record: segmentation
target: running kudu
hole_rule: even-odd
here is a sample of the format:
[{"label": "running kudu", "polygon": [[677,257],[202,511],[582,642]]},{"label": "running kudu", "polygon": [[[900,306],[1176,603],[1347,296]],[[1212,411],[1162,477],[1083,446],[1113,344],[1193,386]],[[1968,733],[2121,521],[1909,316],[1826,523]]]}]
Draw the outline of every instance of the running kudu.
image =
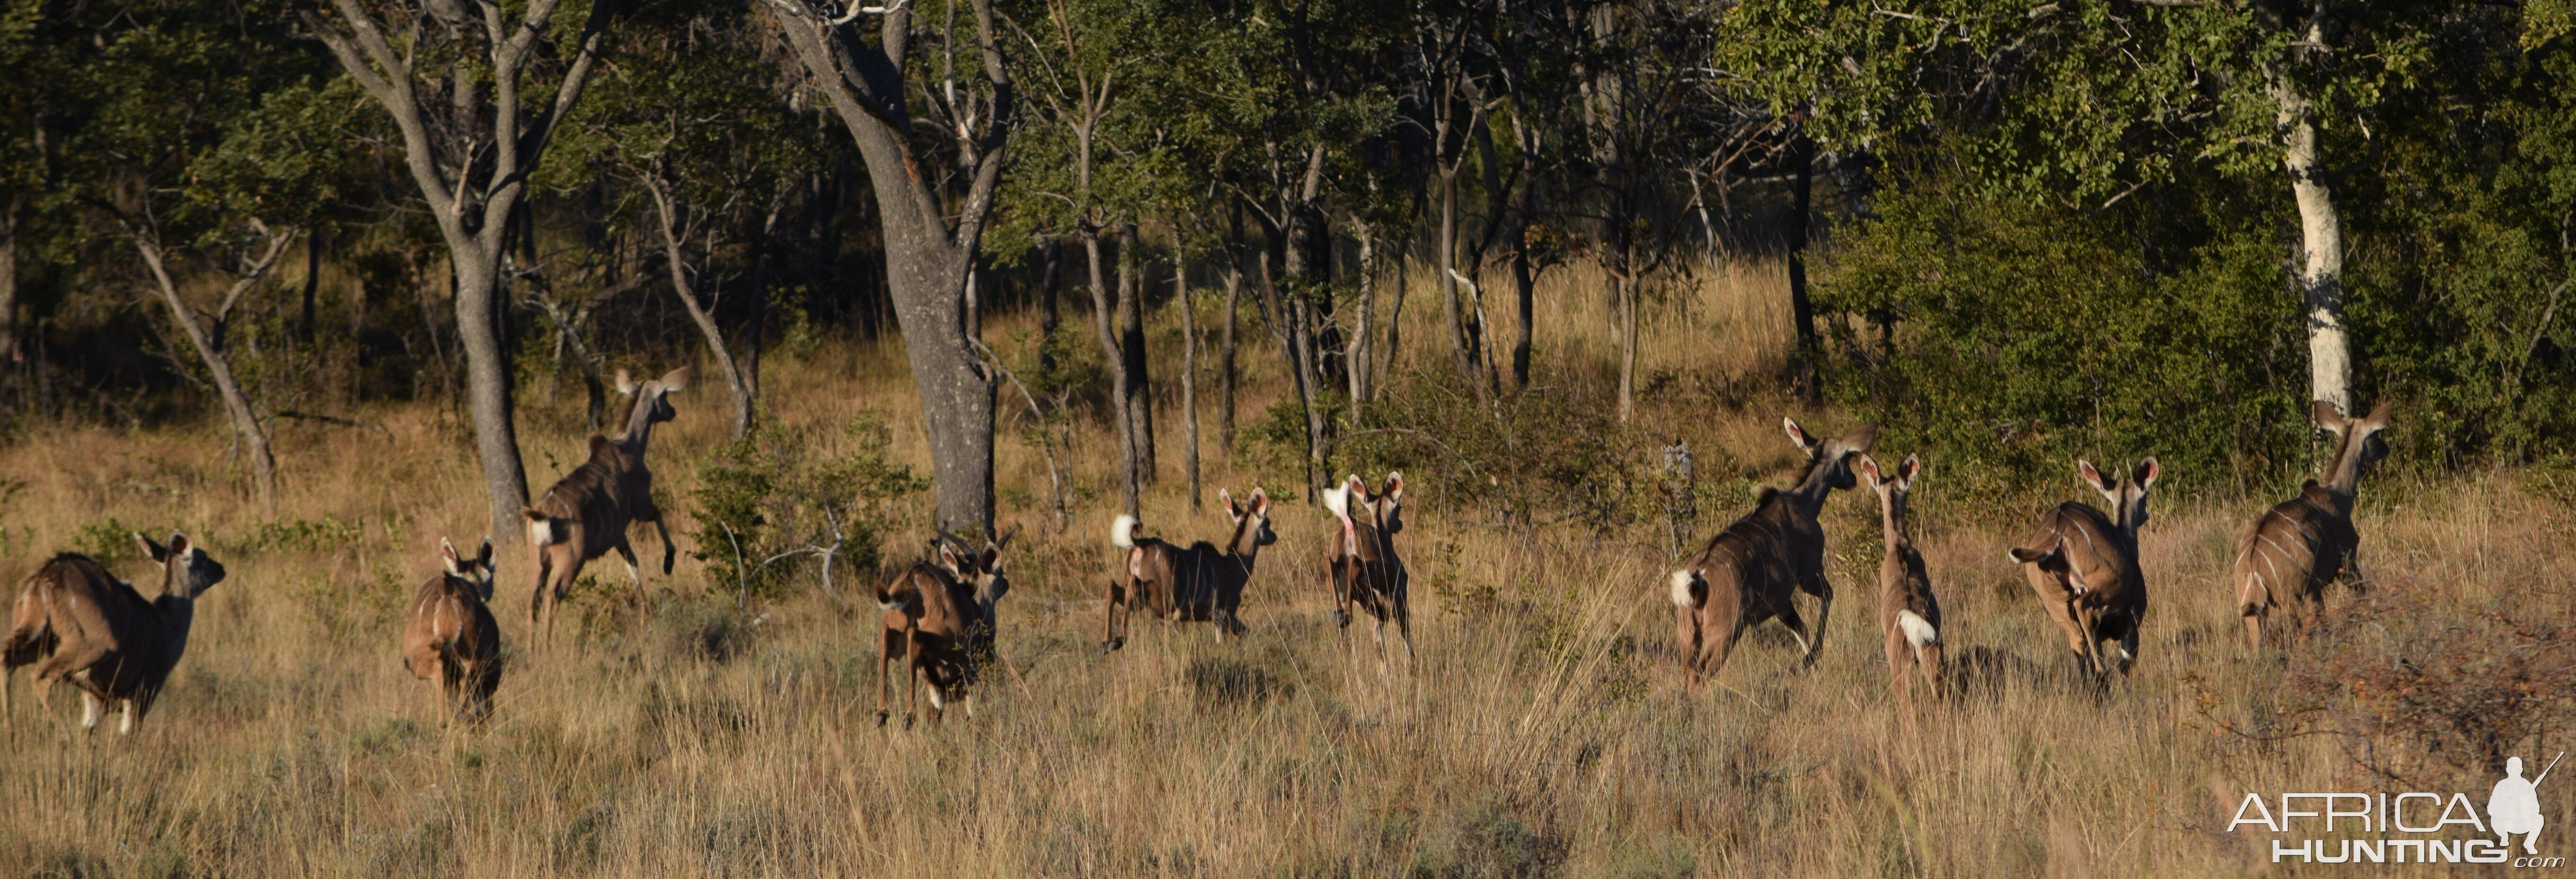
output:
[{"label": "running kudu", "polygon": [[2078,461],[2079,476],[2114,507],[2110,514],[2080,502],[2064,502],[2046,514],[2030,542],[2008,550],[2052,619],[2058,624],[2082,669],[2097,677],[2107,676],[2112,666],[2099,645],[2106,640],[2120,643],[2116,669],[2126,674],[2136,658],[2141,624],[2149,601],[2139,561],[2137,533],[2148,517],[2147,495],[2160,470],[2155,459],[2149,456],[2121,480],[2105,476],[2088,461]]},{"label": "running kudu", "polygon": [[[643,579],[627,535],[630,522],[653,523],[664,549],[663,573],[670,574],[676,552],[652,495],[652,476],[644,460],[652,426],[676,417],[667,395],[687,387],[695,372],[684,366],[657,379],[636,383],[627,369],[616,372],[616,389],[632,401],[624,429],[614,437],[591,434],[588,459],[521,511],[526,522],[536,578],[529,613],[531,639],[550,643],[552,628],[566,594],[586,563],[614,549],[627,565],[640,602]],[[554,614],[545,613],[551,596]]]},{"label": "running kudu", "polygon": [[1112,524],[1111,545],[1122,550],[1119,573],[1110,580],[1102,651],[1118,650],[1126,639],[1127,623],[1138,603],[1151,607],[1156,615],[1176,622],[1211,621],[1220,642],[1230,633],[1239,635],[1246,631],[1238,616],[1242,595],[1254,570],[1260,548],[1278,540],[1270,526],[1272,502],[1263,489],[1255,488],[1242,503],[1221,488],[1220,501],[1232,523],[1231,535],[1223,548],[1202,540],[1185,548],[1157,538],[1137,536],[1138,519],[1121,513]]},{"label": "running kudu", "polygon": [[2321,470],[2325,481],[2307,480],[2298,494],[2275,505],[2256,519],[2238,543],[2231,579],[2250,647],[2258,652],[2263,646],[2267,619],[2272,610],[2298,603],[2310,618],[2322,607],[2324,587],[2351,574],[2359,536],[2351,519],[2359,478],[2388,452],[2380,433],[2390,426],[2393,404],[2382,400],[2365,419],[2350,420],[2333,403],[2318,401],[2312,409],[2316,424],[2335,435],[2336,448]]},{"label": "running kudu", "polygon": [[1409,632],[1409,573],[1393,540],[1404,528],[1401,512],[1404,486],[1401,473],[1391,471],[1374,494],[1358,474],[1349,474],[1340,486],[1322,492],[1323,503],[1336,518],[1339,526],[1327,539],[1327,570],[1336,603],[1334,621],[1346,634],[1354,606],[1371,615],[1381,670],[1385,667],[1384,627],[1391,618],[1395,623],[1409,663],[1414,655]]},{"label": "running kudu", "polygon": [[[1677,619],[1677,637],[1692,684],[1721,670],[1746,628],[1777,616],[1802,644],[1802,666],[1811,666],[1820,652],[1833,595],[1823,564],[1824,536],[1816,517],[1831,491],[1855,487],[1852,461],[1872,445],[1878,426],[1866,425],[1833,440],[1811,434],[1793,420],[1784,418],[1783,427],[1790,439],[1807,455],[1808,464],[1796,487],[1784,491],[1765,486],[1758,495],[1754,510],[1718,533],[1665,578]],[[1791,596],[1804,591],[1820,601],[1812,629],[1802,620]]]}]

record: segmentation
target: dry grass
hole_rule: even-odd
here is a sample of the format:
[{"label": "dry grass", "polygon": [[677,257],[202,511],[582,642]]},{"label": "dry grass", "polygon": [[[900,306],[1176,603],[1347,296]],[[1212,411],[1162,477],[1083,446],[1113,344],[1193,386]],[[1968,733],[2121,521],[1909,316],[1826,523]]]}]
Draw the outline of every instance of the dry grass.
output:
[{"label": "dry grass", "polygon": [[[1712,686],[1686,690],[1672,669],[1659,528],[1612,536],[1494,534],[1418,501],[1406,539],[1417,575],[1418,662],[1381,676],[1365,631],[1333,632],[1319,562],[1323,513],[1290,503],[1244,602],[1251,637],[1219,646],[1205,628],[1144,624],[1119,655],[1096,652],[1113,440],[1094,426],[1077,438],[1079,505],[1073,534],[1034,533],[1016,547],[1001,653],[975,717],[906,733],[872,727],[874,613],[845,613],[810,588],[743,615],[704,593],[712,573],[685,560],[639,611],[623,607],[619,566],[576,600],[581,636],[548,655],[524,652],[525,550],[504,552],[498,612],[514,656],[488,730],[445,730],[395,654],[400,603],[432,570],[439,536],[479,537],[484,505],[463,433],[427,406],[373,412],[391,434],[287,423],[282,520],[327,523],[298,530],[263,521],[224,478],[220,426],[138,435],[78,430],[0,452],[17,489],[0,515],[10,581],[97,522],[187,530],[208,540],[233,574],[202,601],[194,642],[154,717],[133,738],[75,734],[68,690],[39,713],[23,680],[0,774],[0,865],[7,875],[1574,875],[2205,875],[2259,870],[2265,836],[2224,832],[2243,791],[2373,789],[2323,736],[2264,743],[2211,730],[2262,712],[2280,666],[2244,658],[2220,580],[2238,523],[2261,502],[2222,497],[2160,503],[2144,547],[2155,600],[2137,676],[2102,696],[2064,680],[2058,637],[1997,550],[2023,534],[1939,505],[1937,461],[1916,507],[1954,658],[1975,692],[1917,717],[1892,708],[1875,632],[1876,511],[1866,494],[1836,495],[1827,521],[1840,593],[1821,663],[1800,674],[1778,629],[1761,630]],[[2441,483],[2375,483],[2360,513],[2370,563],[2486,606],[2569,578],[2565,508],[2528,490],[2530,475],[2492,472]],[[1786,336],[1773,267],[1749,267],[1656,311],[1650,367],[1692,382],[1753,373]],[[888,346],[838,346],[773,364],[771,418],[834,425],[864,406],[886,411],[905,459],[927,465],[900,353]],[[1710,413],[1679,389],[1644,401],[1650,413],[1775,483],[1789,460],[1771,405]],[[1598,388],[1603,332],[1596,280],[1553,275],[1539,342],[1550,377]],[[692,390],[653,450],[667,506],[682,511],[690,471],[717,442],[720,389]],[[579,400],[530,400],[526,449],[539,483],[572,464]],[[1167,403],[1164,474],[1147,516],[1172,537],[1213,536],[1222,519],[1185,512]],[[1001,452],[1005,496],[1044,497],[1044,464],[1014,439]],[[1252,349],[1247,417],[1278,392],[1272,350]],[[1210,485],[1294,484],[1294,475],[1245,473],[1210,448]],[[1438,309],[1417,295],[1407,338],[1434,345]],[[2543,794],[2556,816],[2574,800],[2555,784]],[[1405,368],[1446,367],[1417,347]]]}]

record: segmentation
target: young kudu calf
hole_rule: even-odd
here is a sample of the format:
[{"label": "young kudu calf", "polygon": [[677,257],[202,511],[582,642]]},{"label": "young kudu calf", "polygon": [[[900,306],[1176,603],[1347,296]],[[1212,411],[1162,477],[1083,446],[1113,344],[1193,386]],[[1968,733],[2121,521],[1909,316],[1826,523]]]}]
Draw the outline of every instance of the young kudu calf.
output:
[{"label": "young kudu calf", "polygon": [[1220,500],[1234,526],[1224,550],[1202,540],[1186,548],[1155,538],[1134,536],[1139,520],[1121,513],[1112,524],[1111,543],[1124,551],[1120,575],[1109,583],[1103,652],[1119,649],[1126,639],[1121,610],[1131,619],[1134,605],[1145,604],[1158,616],[1175,622],[1212,621],[1220,643],[1229,632],[1239,635],[1245,631],[1238,614],[1242,594],[1252,574],[1260,547],[1276,543],[1277,537],[1270,527],[1271,503],[1264,490],[1256,487],[1241,504],[1221,488]]},{"label": "young kudu calf", "polygon": [[479,722],[490,715],[490,698],[502,679],[501,644],[497,623],[487,604],[493,593],[494,564],[492,543],[486,538],[476,556],[463,559],[451,543],[441,539],[443,571],[418,590],[403,640],[404,666],[419,679],[439,681],[445,714]]},{"label": "young kudu calf", "polygon": [[1395,622],[1409,662],[1414,656],[1409,633],[1409,573],[1392,539],[1404,529],[1401,514],[1403,483],[1401,473],[1390,471],[1376,493],[1372,493],[1359,475],[1350,473],[1341,486],[1322,492],[1323,504],[1336,516],[1339,526],[1327,539],[1327,568],[1336,604],[1334,621],[1346,634],[1354,604],[1372,616],[1381,670],[1386,663],[1383,631],[1390,618]]},{"label": "young kudu calf", "polygon": [[1879,624],[1893,686],[1902,702],[1911,704],[1910,672],[1919,672],[1937,700],[1943,688],[1943,657],[1940,639],[1941,614],[1922,556],[1912,543],[1904,525],[1910,487],[1922,474],[1919,458],[1909,455],[1892,474],[1884,474],[1875,459],[1862,455],[1857,466],[1880,499],[1886,552],[1879,572],[1880,592]]},{"label": "young kudu calf", "polygon": [[[1867,424],[1842,437],[1830,440],[1812,435],[1791,419],[1782,422],[1791,441],[1807,454],[1808,465],[1797,486],[1786,491],[1763,487],[1753,511],[1718,533],[1666,578],[1678,624],[1678,639],[1692,683],[1721,669],[1746,628],[1777,616],[1802,644],[1802,666],[1811,666],[1820,651],[1833,594],[1823,566],[1823,534],[1816,518],[1831,491],[1855,487],[1851,461],[1871,446],[1878,426]],[[1813,628],[1803,622],[1793,604],[1793,594],[1802,590],[1820,600]]]},{"label": "young kudu calf", "polygon": [[977,552],[962,539],[942,531],[933,545],[932,559],[914,564],[877,589],[875,595],[882,617],[879,726],[888,722],[890,689],[886,676],[887,665],[900,657],[907,663],[907,729],[913,725],[917,711],[919,686],[926,680],[930,693],[932,723],[939,723],[949,698],[965,699],[970,718],[973,713],[970,689],[980,677],[981,664],[991,658],[995,634],[995,606],[1010,588],[1000,559],[1009,535]]},{"label": "young kudu calf", "polygon": [[[638,385],[626,369],[616,372],[616,389],[632,401],[624,428],[615,438],[594,434],[589,437],[590,457],[521,512],[527,523],[536,576],[529,614],[532,641],[536,638],[542,616],[547,644],[562,601],[587,562],[615,549],[625,563],[641,600],[643,579],[627,535],[630,522],[653,523],[664,549],[663,574],[670,574],[676,552],[652,495],[652,478],[644,460],[652,426],[676,417],[667,395],[685,388],[695,371],[684,367]],[[545,614],[550,594],[556,613]]]},{"label": "young kudu calf", "polygon": [[2351,519],[2359,477],[2388,452],[2380,433],[2389,426],[2393,405],[2382,400],[2365,419],[2350,420],[2332,403],[2320,401],[2313,404],[2316,424],[2336,435],[2336,449],[2323,468],[2324,484],[2308,479],[2299,494],[2272,507],[2257,519],[2238,543],[2231,579],[2251,649],[2261,651],[2266,620],[2272,609],[2298,602],[2312,618],[2322,607],[2324,587],[2349,573],[2359,538]]},{"label": "young kudu calf", "polygon": [[2113,515],[2079,502],[2065,502],[2046,514],[2031,542],[2008,551],[2054,621],[2060,626],[2080,667],[2098,678],[2107,676],[2111,668],[2099,645],[2108,639],[2120,642],[2117,668],[2125,675],[2135,660],[2143,618],[2147,610],[2147,591],[2139,563],[2137,533],[2148,517],[2147,495],[2160,470],[2152,456],[2140,462],[2128,477],[2116,480],[2104,476],[2088,461],[2078,461],[2079,476],[2113,505]]},{"label": "young kudu calf", "polygon": [[7,635],[0,646],[0,716],[8,713],[7,678],[20,665],[37,664],[34,676],[41,704],[51,707],[47,685],[62,680],[83,691],[83,731],[94,729],[108,703],[122,703],[120,734],[129,734],[150,709],[187,646],[193,620],[193,601],[226,576],[225,568],[176,532],[166,547],[136,533],[135,538],[163,571],[162,595],[150,601],[89,557],[68,553],[55,556],[22,586]]}]

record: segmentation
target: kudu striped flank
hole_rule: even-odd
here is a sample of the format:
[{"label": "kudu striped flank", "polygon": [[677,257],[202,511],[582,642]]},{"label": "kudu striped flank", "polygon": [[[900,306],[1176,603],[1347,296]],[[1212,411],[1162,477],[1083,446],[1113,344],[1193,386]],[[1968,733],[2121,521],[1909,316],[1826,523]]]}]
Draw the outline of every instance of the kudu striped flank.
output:
[{"label": "kudu striped flank", "polygon": [[2081,502],[2064,502],[2045,515],[2031,541],[2008,551],[2052,619],[2061,628],[2080,667],[2095,677],[2106,677],[2114,666],[2100,644],[2112,640],[2119,644],[2116,668],[2125,675],[2137,657],[2139,634],[2148,605],[2147,590],[2139,562],[2137,534],[2148,517],[2147,495],[2160,470],[2155,458],[2148,457],[2121,480],[2105,476],[2088,461],[2078,461],[2079,477],[2113,506],[2110,515]]},{"label": "kudu striped flank", "polygon": [[1388,621],[1394,621],[1409,661],[1414,657],[1409,628],[1409,573],[1393,540],[1405,527],[1401,514],[1404,486],[1401,473],[1390,471],[1374,493],[1357,473],[1348,475],[1340,486],[1322,492],[1323,504],[1336,518],[1338,527],[1327,540],[1327,572],[1335,601],[1334,623],[1347,634],[1354,606],[1374,619],[1373,633],[1378,650],[1381,670],[1386,665],[1384,630]]},{"label": "kudu striped flank", "polygon": [[1240,503],[1221,488],[1219,499],[1233,525],[1223,549],[1203,540],[1184,548],[1160,539],[1135,535],[1139,520],[1123,513],[1114,519],[1109,540],[1122,551],[1118,571],[1108,586],[1107,616],[1102,645],[1103,652],[1118,650],[1124,643],[1134,607],[1140,604],[1151,608],[1155,615],[1173,622],[1210,621],[1220,643],[1228,633],[1239,635],[1246,631],[1238,616],[1242,596],[1255,567],[1260,548],[1278,540],[1270,525],[1272,503],[1265,491],[1257,487]]},{"label": "kudu striped flank", "polygon": [[[1802,667],[1811,666],[1821,650],[1833,595],[1823,564],[1824,536],[1816,516],[1832,491],[1856,486],[1851,460],[1869,450],[1878,426],[1865,425],[1839,438],[1827,439],[1813,434],[1786,417],[1782,424],[1790,440],[1805,453],[1809,462],[1797,485],[1787,491],[1763,487],[1754,510],[1718,533],[1665,578],[1675,610],[1678,642],[1691,683],[1721,670],[1746,628],[1777,616],[1802,644]],[[1813,627],[1801,618],[1792,599],[1800,591],[1819,599]]]},{"label": "kudu striped flank", "polygon": [[417,592],[403,638],[403,658],[406,669],[420,679],[438,681],[442,717],[462,717],[477,723],[489,717],[492,695],[500,683],[502,671],[501,642],[498,625],[488,606],[494,587],[494,554],[489,538],[483,541],[476,556],[463,558],[448,540],[441,538],[442,572],[425,583]]},{"label": "kudu striped flank", "polygon": [[971,690],[980,677],[983,664],[993,660],[996,630],[995,605],[1010,589],[1001,558],[1011,534],[975,550],[963,539],[943,531],[932,543],[930,557],[900,572],[874,592],[881,613],[880,705],[876,722],[882,727],[889,718],[890,685],[886,677],[888,666],[899,658],[905,662],[907,699],[904,727],[910,729],[918,712],[919,687],[928,685],[933,723],[941,721],[948,701],[963,700],[970,718],[973,714]]},{"label": "kudu striped flank", "polygon": [[[620,368],[615,377],[616,390],[631,400],[624,428],[615,436],[590,435],[588,460],[558,481],[523,511],[536,574],[529,612],[531,638],[551,642],[551,633],[563,599],[586,563],[614,549],[626,564],[640,602],[644,582],[627,534],[631,522],[652,523],[664,548],[663,574],[671,573],[676,552],[652,494],[652,476],[646,464],[646,450],[653,425],[671,420],[676,414],[666,397],[686,387],[693,377],[693,368],[683,367],[654,380],[636,383],[629,371]],[[555,613],[547,613],[550,596]]]},{"label": "kudu striped flank", "polygon": [[2324,586],[2352,575],[2359,536],[2351,519],[2359,478],[2388,452],[2380,433],[2390,426],[2393,404],[2382,400],[2365,419],[2351,420],[2331,402],[2318,401],[2312,409],[2316,425],[2335,435],[2335,450],[2322,469],[2323,482],[2307,480],[2298,494],[2273,506],[2255,520],[2237,545],[2230,579],[2251,650],[2262,650],[2267,619],[2273,610],[2298,604],[2310,619],[2322,608]]},{"label": "kudu striped flank", "polygon": [[149,600],[87,556],[65,552],[51,559],[22,585],[6,637],[0,643],[0,717],[8,713],[7,681],[17,667],[32,664],[40,703],[50,708],[49,685],[60,680],[83,692],[83,731],[93,729],[110,703],[123,706],[119,732],[129,735],[152,706],[185,651],[192,626],[194,601],[226,576],[226,570],[183,534],[174,533],[167,546],[133,535],[162,572],[161,596]]},{"label": "kudu striped flank", "polygon": [[1942,615],[1921,553],[1913,546],[1906,528],[1906,515],[1911,486],[1921,477],[1922,465],[1916,456],[1907,456],[1892,474],[1884,472],[1875,460],[1865,455],[1858,460],[1859,471],[1880,500],[1885,551],[1879,574],[1879,622],[1892,685],[1902,703],[1911,704],[1911,678],[1919,674],[1937,700],[1943,691]]}]

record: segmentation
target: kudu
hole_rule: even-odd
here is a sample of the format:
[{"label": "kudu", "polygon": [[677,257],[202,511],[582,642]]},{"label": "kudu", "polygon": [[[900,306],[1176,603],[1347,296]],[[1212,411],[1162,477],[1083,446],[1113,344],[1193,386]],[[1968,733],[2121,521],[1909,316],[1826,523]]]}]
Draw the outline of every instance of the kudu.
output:
[{"label": "kudu", "polygon": [[1000,557],[1011,536],[987,542],[981,551],[974,550],[962,539],[943,531],[932,543],[931,559],[915,563],[874,591],[882,616],[879,726],[888,722],[890,689],[886,676],[887,665],[900,658],[906,662],[907,704],[904,727],[911,728],[917,713],[919,687],[926,682],[930,691],[931,721],[938,724],[951,697],[964,701],[970,718],[973,714],[971,690],[981,674],[981,665],[992,658],[995,633],[995,606],[1010,588]]},{"label": "kudu", "polygon": [[1885,550],[1879,574],[1880,593],[1879,622],[1892,684],[1902,702],[1911,704],[1910,673],[1919,673],[1937,700],[1943,691],[1943,653],[1940,638],[1941,612],[1921,554],[1912,543],[1905,524],[1909,491],[1922,472],[1919,458],[1909,455],[1892,474],[1885,474],[1875,460],[1865,455],[1858,459],[1859,470],[1880,499]]},{"label": "kudu", "polygon": [[2238,543],[2231,578],[2251,649],[2261,651],[2269,612],[2297,601],[2311,618],[2322,608],[2324,587],[2351,572],[2359,537],[2351,519],[2358,481],[2367,470],[2388,453],[2380,433],[2389,427],[2393,405],[2383,400],[2364,419],[2350,420],[2333,403],[2318,401],[2312,410],[2318,426],[2336,435],[2336,449],[2320,471],[2325,481],[2307,480],[2299,494],[2275,505],[2258,517]]},{"label": "kudu", "polygon": [[83,731],[94,728],[110,702],[123,705],[119,734],[129,734],[149,711],[184,652],[192,626],[194,601],[226,576],[225,568],[178,532],[165,547],[138,533],[135,538],[162,570],[162,595],[150,601],[89,557],[65,552],[54,557],[22,585],[7,636],[0,646],[0,717],[8,714],[7,678],[19,666],[33,664],[40,704],[51,707],[47,685],[61,680],[83,691]]},{"label": "kudu", "polygon": [[[1811,666],[1821,650],[1833,595],[1823,564],[1824,536],[1816,517],[1832,491],[1856,486],[1850,461],[1872,445],[1878,426],[1865,425],[1842,437],[1828,440],[1811,434],[1793,420],[1784,418],[1783,426],[1789,438],[1807,455],[1808,464],[1797,485],[1785,491],[1764,486],[1753,511],[1718,533],[1665,579],[1676,609],[1677,635],[1691,683],[1720,671],[1746,628],[1777,616],[1802,644],[1802,667]],[[1812,629],[1799,617],[1792,594],[1803,591],[1819,599],[1816,621]]]},{"label": "kudu", "polygon": [[2140,630],[2149,602],[2139,561],[2138,530],[2148,518],[2147,495],[2160,470],[2154,457],[2141,461],[2127,477],[2115,480],[2102,474],[2088,461],[2078,461],[2079,476],[2113,505],[2111,515],[2081,502],[2064,502],[2044,516],[2038,531],[2026,545],[2008,550],[2011,559],[2022,566],[2027,580],[2053,620],[2062,629],[2081,668],[2099,679],[2111,671],[2100,642],[2114,639],[2120,644],[2117,668],[2125,675],[2136,658]]},{"label": "kudu", "polygon": [[486,538],[475,557],[463,558],[448,540],[441,538],[442,572],[419,588],[403,638],[404,666],[419,679],[439,681],[444,713],[478,722],[489,717],[491,696],[500,683],[502,671],[500,632],[487,604],[493,594],[494,564],[492,543]]},{"label": "kudu", "polygon": [[1220,501],[1232,523],[1231,535],[1222,550],[1203,540],[1184,548],[1161,539],[1135,536],[1138,519],[1122,513],[1112,522],[1111,545],[1123,550],[1119,574],[1110,581],[1102,652],[1121,649],[1136,604],[1150,606],[1156,616],[1175,622],[1211,621],[1220,644],[1228,633],[1239,635],[1246,631],[1238,616],[1242,595],[1254,570],[1260,548],[1278,541],[1270,526],[1271,502],[1263,489],[1255,488],[1242,503],[1221,488]]},{"label": "kudu", "polygon": [[1327,570],[1336,603],[1334,621],[1346,634],[1354,604],[1372,616],[1381,669],[1385,663],[1384,627],[1391,618],[1396,625],[1409,662],[1414,657],[1409,630],[1409,573],[1392,539],[1403,530],[1401,507],[1404,486],[1401,473],[1391,471],[1374,494],[1358,474],[1348,474],[1342,485],[1322,492],[1323,502],[1341,526],[1327,538]]},{"label": "kudu", "polygon": [[[663,574],[670,574],[676,552],[652,495],[652,477],[644,459],[653,425],[671,420],[676,414],[666,397],[685,388],[695,374],[691,367],[683,367],[639,385],[625,368],[615,373],[616,390],[632,400],[624,429],[613,438],[593,433],[589,438],[589,459],[549,488],[535,503],[523,509],[536,575],[529,613],[531,639],[536,640],[541,618],[547,644],[562,602],[586,563],[614,549],[627,565],[640,602],[644,582],[626,532],[631,522],[653,523],[664,549]],[[546,613],[550,595],[555,613]]]}]

